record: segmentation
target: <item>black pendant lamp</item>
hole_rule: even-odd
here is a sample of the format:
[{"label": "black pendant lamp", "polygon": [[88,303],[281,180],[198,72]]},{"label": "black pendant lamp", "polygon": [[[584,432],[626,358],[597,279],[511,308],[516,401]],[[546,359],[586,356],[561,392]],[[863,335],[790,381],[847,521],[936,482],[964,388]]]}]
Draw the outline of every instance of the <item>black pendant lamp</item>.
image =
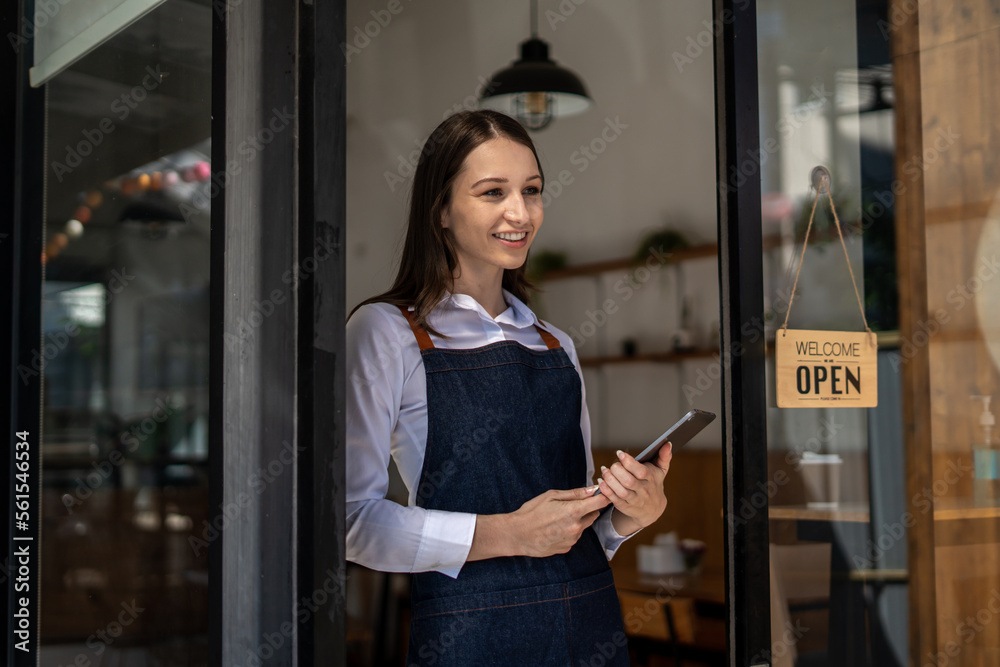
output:
[{"label": "black pendant lamp", "polygon": [[520,44],[521,58],[508,67],[494,74],[484,89],[480,102],[481,107],[497,110],[514,116],[528,129],[539,130],[549,125],[553,118],[569,116],[583,112],[591,106],[592,102],[581,79],[571,71],[561,67],[549,58],[549,45],[537,37],[537,21],[536,0],[531,1],[531,37]]}]

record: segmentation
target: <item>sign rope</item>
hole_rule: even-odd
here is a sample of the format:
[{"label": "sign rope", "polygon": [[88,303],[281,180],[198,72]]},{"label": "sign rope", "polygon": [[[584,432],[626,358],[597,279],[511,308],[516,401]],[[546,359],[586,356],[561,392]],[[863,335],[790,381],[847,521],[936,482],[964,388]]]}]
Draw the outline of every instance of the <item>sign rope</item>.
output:
[{"label": "sign rope", "polygon": [[829,186],[830,182],[829,173],[825,168],[818,167],[812,171],[814,180],[819,182],[815,185],[816,192],[811,211],[795,277],[784,322],[780,327],[783,331],[787,330],[787,325],[795,295],[811,230],[814,220],[816,209],[821,195],[825,193],[829,202],[835,225],[843,250],[866,332],[872,339],[874,335],[867,322],[862,301],[859,292],[842,232],[840,223]]}]

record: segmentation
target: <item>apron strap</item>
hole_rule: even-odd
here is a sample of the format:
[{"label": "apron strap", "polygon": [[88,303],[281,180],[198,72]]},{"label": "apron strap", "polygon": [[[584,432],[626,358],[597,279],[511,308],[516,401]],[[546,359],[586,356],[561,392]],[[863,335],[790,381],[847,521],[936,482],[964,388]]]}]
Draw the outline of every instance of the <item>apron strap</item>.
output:
[{"label": "apron strap", "polygon": [[426,330],[417,322],[413,312],[403,305],[397,306],[409,323],[412,330],[418,343],[419,348],[421,352],[435,347]]},{"label": "apron strap", "polygon": [[[404,306],[397,306],[408,322],[415,336],[420,350],[434,349],[435,347],[426,330],[417,322],[413,312]],[[560,349],[561,345],[556,337],[536,324],[535,327],[549,350]]]},{"label": "apron strap", "polygon": [[549,350],[559,349],[561,346],[557,338],[547,331],[536,324],[535,326]]}]

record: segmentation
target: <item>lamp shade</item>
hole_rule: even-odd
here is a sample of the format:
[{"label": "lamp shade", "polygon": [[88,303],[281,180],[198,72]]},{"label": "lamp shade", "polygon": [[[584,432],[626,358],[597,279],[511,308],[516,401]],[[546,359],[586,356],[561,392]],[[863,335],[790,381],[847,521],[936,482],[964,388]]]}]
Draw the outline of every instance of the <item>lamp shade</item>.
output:
[{"label": "lamp shade", "polygon": [[590,107],[592,102],[582,81],[576,74],[560,66],[549,58],[549,46],[543,41],[533,36],[521,44],[521,58],[508,67],[495,73],[485,87],[480,102],[481,107],[493,109],[515,116],[530,129],[540,129],[548,125],[554,117],[562,117],[581,113]]}]

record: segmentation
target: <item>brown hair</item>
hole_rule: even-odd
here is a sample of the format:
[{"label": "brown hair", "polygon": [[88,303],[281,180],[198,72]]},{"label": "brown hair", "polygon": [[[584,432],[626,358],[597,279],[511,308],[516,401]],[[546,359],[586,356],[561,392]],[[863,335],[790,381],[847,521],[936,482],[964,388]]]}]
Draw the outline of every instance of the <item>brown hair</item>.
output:
[{"label": "brown hair", "polygon": [[[365,300],[352,310],[351,315],[361,306],[371,303],[382,302],[405,307],[413,305],[417,322],[437,335],[442,335],[426,325],[426,318],[447,290],[451,289],[457,258],[451,237],[441,225],[442,213],[450,201],[452,185],[466,158],[475,148],[493,139],[505,138],[525,146],[533,152],[544,185],[544,174],[533,143],[526,130],[514,118],[492,110],[460,111],[445,119],[431,134],[423,146],[415,172],[410,201],[407,231],[398,273],[392,286],[388,291]],[[524,302],[529,303],[529,293],[534,287],[525,275],[525,265],[514,269],[504,269],[502,287]]]}]

